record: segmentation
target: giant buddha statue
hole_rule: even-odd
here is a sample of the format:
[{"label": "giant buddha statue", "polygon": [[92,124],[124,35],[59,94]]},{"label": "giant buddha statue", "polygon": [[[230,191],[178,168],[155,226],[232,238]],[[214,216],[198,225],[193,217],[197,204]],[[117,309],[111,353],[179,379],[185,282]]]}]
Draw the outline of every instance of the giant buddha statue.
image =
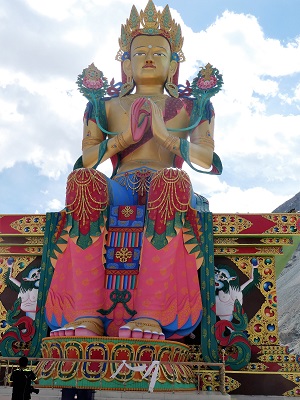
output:
[{"label": "giant buddha statue", "polygon": [[[182,50],[183,41],[180,26],[172,19],[168,5],[162,12],[157,11],[153,3],[149,0],[145,10],[140,12],[133,6],[130,17],[122,27],[117,58],[122,64],[122,85],[108,83],[103,73],[92,64],[78,78],[80,91],[89,99],[84,115],[82,149],[82,156],[77,162],[67,181],[66,206],[61,215],[56,234],[55,250],[51,256],[54,272],[46,304],[46,318],[54,336],[117,336],[125,338],[168,339],[179,339],[191,334],[202,319],[202,306],[198,273],[206,250],[205,241],[211,230],[203,227],[203,215],[209,212],[207,199],[194,193],[188,174],[182,169],[183,161],[201,173],[221,173],[221,163],[214,151],[214,112],[209,98],[220,89],[221,77],[216,69],[209,64],[201,70],[191,86],[178,86],[179,64],[185,59]],[[113,165],[113,174],[110,179],[101,172],[101,163],[110,158]]]}]

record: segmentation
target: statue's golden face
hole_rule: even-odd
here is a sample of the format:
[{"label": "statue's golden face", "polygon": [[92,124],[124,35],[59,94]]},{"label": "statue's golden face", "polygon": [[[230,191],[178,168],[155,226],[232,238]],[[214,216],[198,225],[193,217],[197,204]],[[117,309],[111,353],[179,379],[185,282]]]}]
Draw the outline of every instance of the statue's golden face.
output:
[{"label": "statue's golden face", "polygon": [[168,78],[171,62],[171,51],[169,43],[163,36],[137,36],[132,42],[131,47],[131,72],[136,85],[146,84],[155,85],[163,85]]}]

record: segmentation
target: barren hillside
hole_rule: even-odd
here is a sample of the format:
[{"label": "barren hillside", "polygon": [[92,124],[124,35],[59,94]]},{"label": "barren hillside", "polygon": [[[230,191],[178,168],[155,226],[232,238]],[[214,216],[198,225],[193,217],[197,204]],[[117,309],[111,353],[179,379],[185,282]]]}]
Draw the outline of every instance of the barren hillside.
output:
[{"label": "barren hillside", "polygon": [[[300,354],[300,272],[300,246],[299,246],[280,275],[277,280],[278,317],[279,323],[279,332],[281,344],[289,346],[290,350],[294,353]],[[273,211],[278,213],[285,212],[298,212],[300,209],[300,193],[298,193],[293,197],[278,207]]]}]

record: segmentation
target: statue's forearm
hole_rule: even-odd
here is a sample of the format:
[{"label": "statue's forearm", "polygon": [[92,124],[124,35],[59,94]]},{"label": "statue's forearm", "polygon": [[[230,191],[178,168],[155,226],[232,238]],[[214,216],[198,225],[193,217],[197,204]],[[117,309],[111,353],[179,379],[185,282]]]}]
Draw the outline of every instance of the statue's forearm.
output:
[{"label": "statue's forearm", "polygon": [[211,167],[213,158],[213,149],[214,148],[209,145],[205,144],[199,144],[190,143],[189,150],[189,154],[190,160],[191,162],[200,166],[207,169]]},{"label": "statue's forearm", "polygon": [[[116,154],[120,152],[128,147],[134,143],[132,136],[130,131],[125,131],[107,140],[107,145],[105,153],[101,159],[100,163],[102,163]],[[84,148],[83,149],[82,157],[83,161],[83,166],[86,168],[91,168],[98,162],[100,143],[90,147]]]},{"label": "statue's forearm", "polygon": [[[203,168],[207,169],[211,167],[213,155],[213,140],[206,143],[205,141],[196,144],[194,143],[189,143],[189,158],[191,162]],[[160,145],[169,151],[178,156],[182,157],[180,146],[180,140],[188,140],[183,138],[182,139],[169,133],[166,137],[157,137],[156,139]]]},{"label": "statue's forearm", "polygon": [[214,116],[210,122],[207,120],[202,121],[194,130],[191,136],[191,142],[189,146],[189,153],[190,161],[202,167],[206,168],[210,168],[212,164],[214,148]]}]

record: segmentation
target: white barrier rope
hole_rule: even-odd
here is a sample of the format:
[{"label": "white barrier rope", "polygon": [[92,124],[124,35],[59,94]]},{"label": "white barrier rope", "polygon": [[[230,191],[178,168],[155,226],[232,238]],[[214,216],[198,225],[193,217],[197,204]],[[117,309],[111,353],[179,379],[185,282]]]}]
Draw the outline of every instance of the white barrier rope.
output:
[{"label": "white barrier rope", "polygon": [[146,371],[147,366],[147,365],[144,364],[140,366],[134,367],[133,367],[129,364],[127,364],[126,360],[122,360],[122,362],[119,366],[115,372],[110,378],[114,378],[117,376],[124,366],[126,366],[129,370],[137,372],[142,372],[146,370],[145,375],[141,378],[143,379],[147,378],[149,376],[153,369],[154,369],[154,371],[151,378],[148,391],[152,393],[157,379],[159,368],[160,362],[158,361],[153,361]]}]

